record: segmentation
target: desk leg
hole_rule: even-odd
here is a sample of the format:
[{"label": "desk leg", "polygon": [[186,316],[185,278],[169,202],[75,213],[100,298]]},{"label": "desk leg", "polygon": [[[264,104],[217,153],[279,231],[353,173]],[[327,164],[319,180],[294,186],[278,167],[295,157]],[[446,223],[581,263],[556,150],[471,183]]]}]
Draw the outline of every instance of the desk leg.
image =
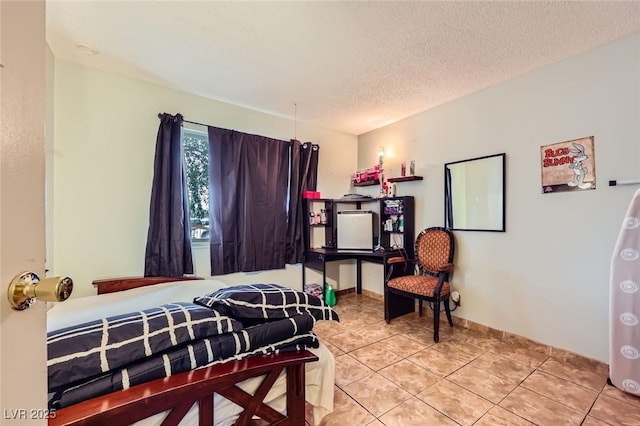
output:
[{"label": "desk leg", "polygon": [[322,258],[323,264],[323,270],[322,268],[323,273],[322,280],[322,286],[323,290],[322,297],[326,302],[325,295],[326,297],[326,260],[323,256]]},{"label": "desk leg", "polygon": [[356,261],[356,294],[361,294],[362,292],[362,262],[359,258]]},{"label": "desk leg", "polygon": [[306,273],[305,262],[303,261],[301,265],[302,271],[302,291],[304,292],[305,287],[306,283]]}]

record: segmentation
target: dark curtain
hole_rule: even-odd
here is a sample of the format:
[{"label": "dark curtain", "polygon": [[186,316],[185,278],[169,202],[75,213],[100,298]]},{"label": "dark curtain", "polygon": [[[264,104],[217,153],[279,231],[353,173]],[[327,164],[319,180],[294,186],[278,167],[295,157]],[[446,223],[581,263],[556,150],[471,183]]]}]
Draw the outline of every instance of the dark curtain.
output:
[{"label": "dark curtain", "polygon": [[305,250],[303,236],[303,221],[307,219],[303,217],[303,200],[302,193],[305,191],[315,191],[317,186],[317,172],[319,152],[319,145],[313,145],[309,142],[301,144],[297,141],[293,140],[291,144],[290,167],[291,172],[289,194],[289,203],[287,237],[287,263],[293,264],[302,262]]},{"label": "dark curtain", "polygon": [[231,130],[209,127],[209,159],[211,276],[243,271],[252,271],[284,268],[286,259],[287,217],[288,161],[289,142],[244,133]]},{"label": "dark curtain", "polygon": [[183,117],[179,114],[175,116],[164,113],[159,115],[160,124],[157,136],[154,169],[150,207],[150,216],[145,259],[145,276],[180,276],[193,273],[193,269],[185,172],[183,168],[181,134]]},{"label": "dark curtain", "polygon": [[303,183],[302,187],[302,191],[315,191],[317,188],[317,173],[318,169],[319,147],[318,145],[314,145],[310,142],[307,142],[302,145],[301,158],[301,165],[300,174]]}]

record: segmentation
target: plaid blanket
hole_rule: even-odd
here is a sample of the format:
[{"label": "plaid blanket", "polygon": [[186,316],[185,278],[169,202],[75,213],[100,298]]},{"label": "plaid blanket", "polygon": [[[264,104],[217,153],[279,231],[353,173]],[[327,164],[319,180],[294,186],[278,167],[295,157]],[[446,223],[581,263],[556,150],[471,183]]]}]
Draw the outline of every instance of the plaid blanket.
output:
[{"label": "plaid blanket", "polygon": [[56,389],[49,388],[49,408],[59,409],[91,398],[139,384],[197,368],[255,355],[267,355],[283,351],[300,350],[310,347],[318,347],[318,339],[312,331],[315,320],[311,315],[302,314],[294,317],[263,323],[234,332],[222,334],[193,341],[165,352],[112,371],[106,374]]},{"label": "plaid blanket", "polygon": [[217,310],[223,314],[237,319],[246,324],[269,320],[287,318],[302,314],[312,315],[316,320],[339,320],[338,314],[321,299],[312,295],[275,284],[251,284],[224,288],[194,299],[195,303]]},{"label": "plaid blanket", "polygon": [[220,315],[217,311],[189,303],[172,303],[149,309],[116,316],[50,332],[47,338],[48,362],[48,385],[50,390],[56,390],[78,381],[93,378],[131,363],[137,360],[146,358],[191,341],[235,331],[242,330],[242,324],[234,319]]}]

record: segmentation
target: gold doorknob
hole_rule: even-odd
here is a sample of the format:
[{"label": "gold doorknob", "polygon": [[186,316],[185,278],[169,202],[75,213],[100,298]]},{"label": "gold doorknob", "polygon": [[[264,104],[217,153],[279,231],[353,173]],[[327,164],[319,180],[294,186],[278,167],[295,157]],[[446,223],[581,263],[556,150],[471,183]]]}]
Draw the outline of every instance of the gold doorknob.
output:
[{"label": "gold doorknob", "polygon": [[63,301],[69,298],[72,292],[73,286],[73,280],[69,277],[58,277],[46,278],[41,281],[36,273],[32,272],[22,272],[14,277],[11,282],[8,289],[8,299],[12,308],[18,310],[23,310],[29,308],[38,299],[44,301]]}]

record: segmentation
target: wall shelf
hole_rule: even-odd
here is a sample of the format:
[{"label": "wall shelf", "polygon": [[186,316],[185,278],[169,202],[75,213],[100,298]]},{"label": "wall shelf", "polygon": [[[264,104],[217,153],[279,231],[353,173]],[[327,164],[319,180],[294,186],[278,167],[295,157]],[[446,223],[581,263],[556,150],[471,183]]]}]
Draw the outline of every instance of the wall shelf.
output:
[{"label": "wall shelf", "polygon": [[381,181],[377,180],[373,180],[375,181],[370,181],[355,183],[353,183],[353,186],[358,187],[368,186],[379,185]]},{"label": "wall shelf", "polygon": [[409,176],[404,176],[400,177],[390,178],[387,179],[388,181],[393,183],[410,181],[414,181],[423,180],[423,176],[418,176],[413,175]]}]

